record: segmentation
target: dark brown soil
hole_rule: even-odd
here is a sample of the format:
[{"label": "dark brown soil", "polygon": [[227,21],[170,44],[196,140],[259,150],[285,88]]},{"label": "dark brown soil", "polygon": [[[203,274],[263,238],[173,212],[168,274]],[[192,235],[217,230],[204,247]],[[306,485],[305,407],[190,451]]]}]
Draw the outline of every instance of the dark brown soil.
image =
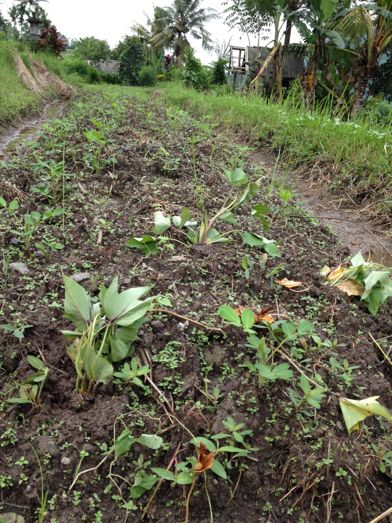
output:
[{"label": "dark brown soil", "polygon": [[[391,368],[369,338],[386,339],[392,335],[392,323],[388,306],[374,319],[360,303],[325,285],[319,271],[324,265],[335,266],[348,255],[326,228],[299,217],[296,207],[284,205],[270,188],[269,173],[261,170],[263,151],[257,151],[261,162],[246,163],[250,153],[206,122],[194,122],[187,114],[163,105],[159,93],[149,98],[118,96],[127,109],[110,131],[110,142],[105,145],[100,173],[88,168],[83,131],[92,127],[86,114],[73,108],[64,122],[77,122],[77,129],[69,132],[65,158],[68,185],[65,227],[46,225],[65,247],[44,257],[32,247],[28,253],[20,246],[20,253],[31,271],[25,276],[10,270],[1,287],[0,312],[4,325],[21,321],[29,325],[21,341],[1,331],[3,398],[9,397],[13,383],[30,372],[25,357],[29,354],[42,355],[50,369],[39,410],[2,403],[0,437],[0,513],[14,512],[24,516],[26,522],[37,521],[41,483],[40,472],[33,448],[41,463],[49,502],[44,522],[139,522],[151,492],[135,501],[135,509],[123,508],[142,456],[154,466],[166,468],[178,448],[178,461],[193,455],[188,431],[203,437],[227,431],[222,423],[229,415],[250,430],[251,459],[230,460],[227,482],[208,472],[206,478],[215,523],[369,521],[392,506],[391,468],[380,472],[380,457],[392,448],[392,442],[386,421],[368,418],[359,432],[347,434],[338,404],[339,395],[360,399],[377,395],[385,406],[392,407]],[[151,294],[169,296],[175,313],[206,324],[205,329],[171,314],[152,313],[141,331],[135,354],[151,365],[151,377],[173,407],[164,406],[155,391],[146,392],[134,386],[115,384],[98,387],[91,396],[83,397],[75,393],[75,373],[61,329],[70,328],[62,313],[62,271],[68,275],[89,272],[88,279],[82,283],[92,294],[118,274],[122,288],[151,285]],[[239,211],[239,229],[253,231],[278,241],[282,258],[266,258],[262,252],[243,245],[239,234],[227,245],[187,246],[179,233],[167,233],[171,240],[156,256],[146,257],[127,247],[127,239],[151,232],[153,211],[178,214],[185,205],[201,217],[201,208],[210,213],[218,209],[229,186],[221,174],[224,168],[242,161],[249,176],[262,177],[265,188],[257,198],[272,208],[271,230],[265,231],[250,216],[248,205]],[[215,311],[225,303],[257,308],[271,307],[279,319],[311,319],[322,342],[318,348],[311,340],[301,340],[289,353],[313,376],[320,375],[329,389],[319,409],[295,410],[288,393],[295,385],[280,381],[261,388],[244,363],[255,360],[251,349],[246,346],[246,336],[240,330],[222,325]],[[36,154],[61,161],[62,149],[51,144],[59,128],[47,128],[35,148],[20,151],[0,168],[0,174],[29,195],[20,213],[47,207],[42,195],[29,192],[40,176]],[[184,517],[184,499],[188,489],[164,481],[151,505],[146,521],[181,522]],[[162,435],[166,445],[155,452],[136,446],[109,469],[110,459],[97,466],[125,425],[136,435],[143,433]],[[202,479],[198,481],[190,504],[191,522],[210,522],[208,501]],[[91,93],[83,102],[99,109],[98,119],[111,112],[113,98]],[[328,364],[331,355],[353,367],[351,384],[345,385]],[[273,283],[282,276],[305,282],[304,292],[292,292]],[[254,270],[246,280],[240,262],[246,254],[254,258]],[[218,386],[222,394],[215,406],[204,395],[207,378],[209,391]],[[15,237],[6,223],[2,235],[2,249],[9,249]],[[80,470],[98,468],[84,475],[69,492],[84,451]],[[222,327],[223,334],[210,329]],[[18,464],[23,456],[29,463]]]}]

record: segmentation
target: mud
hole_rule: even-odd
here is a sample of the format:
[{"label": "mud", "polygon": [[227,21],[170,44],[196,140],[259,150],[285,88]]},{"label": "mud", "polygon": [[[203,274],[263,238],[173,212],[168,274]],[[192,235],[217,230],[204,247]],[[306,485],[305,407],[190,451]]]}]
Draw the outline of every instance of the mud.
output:
[{"label": "mud", "polygon": [[23,119],[16,125],[0,133],[0,160],[6,158],[9,154],[13,152],[21,145],[33,139],[40,131],[40,127],[44,122],[48,122],[57,118],[61,117],[65,109],[65,102],[54,101],[56,102],[47,103],[40,114],[35,114]]},{"label": "mud", "polygon": [[314,216],[319,222],[332,230],[340,245],[348,249],[349,253],[353,255],[360,251],[364,256],[377,263],[392,267],[392,228],[378,226],[368,216],[366,206],[357,206],[354,201],[351,207],[347,207],[347,198],[341,201],[338,197],[327,191],[324,183],[308,179],[302,174],[291,173],[287,174],[275,168],[276,161],[271,152],[267,149],[252,155],[253,160],[263,166],[269,173],[273,172],[276,180],[292,189],[296,199],[310,215]]}]

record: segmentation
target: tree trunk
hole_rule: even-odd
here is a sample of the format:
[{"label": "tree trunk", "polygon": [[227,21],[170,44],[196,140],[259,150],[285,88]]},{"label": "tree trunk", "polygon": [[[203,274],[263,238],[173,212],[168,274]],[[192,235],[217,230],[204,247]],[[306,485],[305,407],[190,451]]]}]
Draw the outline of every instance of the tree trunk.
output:
[{"label": "tree trunk", "polygon": [[311,107],[313,99],[316,82],[316,73],[317,75],[316,66],[316,61],[313,57],[306,71],[304,79],[305,101],[306,108],[309,110]]},{"label": "tree trunk", "polygon": [[286,26],[284,42],[284,48],[286,48],[289,46],[291,37],[292,27],[292,22],[290,18],[288,18],[286,22]]},{"label": "tree trunk", "polygon": [[274,66],[274,85],[275,97],[280,98],[282,94],[283,74],[283,49],[281,44],[279,47],[277,54],[275,55]]},{"label": "tree trunk", "polygon": [[251,82],[249,87],[252,87],[262,75],[265,72],[271,61],[279,50],[281,44],[277,44],[271,51],[269,55],[268,55],[256,76]]},{"label": "tree trunk", "polygon": [[368,84],[370,76],[371,71],[367,70],[366,69],[356,83],[356,92],[354,97],[351,115],[352,118],[356,116],[359,112],[362,106],[364,97]]}]

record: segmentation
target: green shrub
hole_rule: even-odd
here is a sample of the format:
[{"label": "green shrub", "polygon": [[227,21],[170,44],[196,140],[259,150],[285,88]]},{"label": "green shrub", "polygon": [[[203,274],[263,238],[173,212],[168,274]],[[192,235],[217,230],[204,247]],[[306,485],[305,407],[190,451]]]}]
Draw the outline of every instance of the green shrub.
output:
[{"label": "green shrub", "polygon": [[121,80],[120,76],[112,73],[108,73],[100,72],[100,76],[102,81],[103,82],[114,85],[119,84],[121,84]]},{"label": "green shrub", "polygon": [[101,75],[99,71],[93,67],[83,60],[76,57],[72,57],[64,60],[64,67],[67,74],[76,74],[84,79],[88,83],[93,84],[100,83],[101,79]]},{"label": "green shrub", "polygon": [[137,37],[127,37],[127,38],[123,45],[123,50],[120,57],[120,78],[124,84],[133,85],[140,85],[140,80],[139,76],[142,68],[145,64],[145,49],[143,45]]},{"label": "green shrub", "polygon": [[197,90],[202,91],[208,89],[210,85],[210,76],[209,72],[202,64],[200,60],[195,57],[194,51],[189,47],[185,54],[185,68],[183,74],[183,78],[187,87],[192,87]]},{"label": "green shrub", "polygon": [[145,66],[141,68],[139,76],[139,80],[141,85],[144,86],[154,86],[157,81],[157,77],[154,66]]},{"label": "green shrub", "polygon": [[86,37],[80,39],[76,41],[75,46],[75,54],[80,58],[86,60],[96,61],[103,60],[107,60],[111,55],[111,51],[109,45],[105,40],[101,40],[94,37]]},{"label": "green shrub", "polygon": [[215,62],[214,62],[212,70],[212,84],[217,85],[223,85],[227,83],[226,74],[227,60],[224,58],[220,58]]},{"label": "green shrub", "polygon": [[364,108],[363,107],[362,113],[370,122],[388,126],[392,119],[392,103],[385,99],[378,97],[369,97]]}]

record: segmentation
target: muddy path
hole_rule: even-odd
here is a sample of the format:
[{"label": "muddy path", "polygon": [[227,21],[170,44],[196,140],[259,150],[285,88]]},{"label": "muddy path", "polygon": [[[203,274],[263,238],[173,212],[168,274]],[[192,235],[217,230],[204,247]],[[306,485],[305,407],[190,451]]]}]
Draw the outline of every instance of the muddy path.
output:
[{"label": "muddy path", "polygon": [[358,206],[355,202],[348,208],[347,203],[347,197],[341,199],[327,190],[326,182],[306,178],[301,168],[301,174],[294,172],[286,173],[276,165],[276,159],[268,148],[264,147],[252,154],[252,160],[267,170],[273,180],[293,190],[295,198],[305,211],[316,219],[322,224],[330,228],[341,245],[349,250],[349,254],[353,255],[360,251],[365,257],[388,267],[392,267],[392,229],[385,226],[378,226],[367,216],[367,206]]},{"label": "muddy path", "polygon": [[54,101],[44,105],[41,112],[24,118],[15,125],[4,129],[0,129],[0,159],[4,159],[18,148],[34,138],[43,123],[59,118],[65,113],[66,102]]},{"label": "muddy path", "polygon": [[[340,397],[360,399],[378,395],[385,407],[392,408],[392,375],[388,360],[392,327],[388,305],[374,318],[360,301],[327,284],[319,271],[324,265],[335,266],[349,254],[328,228],[302,215],[296,204],[285,206],[275,188],[260,191],[255,201],[271,208],[266,226],[252,217],[250,201],[237,209],[235,231],[230,223],[218,222],[217,229],[230,235],[230,243],[191,244],[177,228],[164,232],[153,253],[130,248],[130,238],[151,235],[155,212],[160,211],[166,216],[178,216],[186,206],[199,223],[204,214],[215,216],[231,188],[223,171],[242,165],[251,180],[260,180],[263,189],[271,186],[271,173],[253,160],[246,150],[206,123],[168,105],[158,96],[142,96],[139,91],[100,88],[85,95],[66,116],[41,133],[32,152],[27,147],[0,164],[0,173],[27,196],[17,211],[0,210],[3,273],[0,282],[1,323],[0,336],[0,514],[14,512],[30,523],[38,521],[41,488],[48,494],[44,520],[59,523],[136,523],[145,522],[175,523],[184,521],[185,506],[191,483],[184,483],[197,458],[191,436],[203,437],[228,451],[215,456],[225,471],[219,476],[212,470],[198,476],[189,504],[189,523],[331,523],[339,520],[367,523],[390,508],[392,484],[390,425],[378,416],[365,419],[360,430],[348,435],[339,405]],[[124,360],[113,362],[118,373],[133,358],[150,370],[140,384],[118,377],[105,384],[98,384],[88,393],[77,392],[75,367],[67,352],[69,342],[62,333],[74,327],[64,316],[64,274],[73,277],[94,297],[117,276],[122,289],[149,286],[158,306],[149,312]],[[6,403],[18,394],[18,384],[31,374],[27,355],[40,356],[49,370],[38,406]],[[223,304],[269,313],[276,326],[262,320],[254,327],[258,342],[237,325],[224,322],[217,311]],[[159,436],[163,441],[161,448],[146,448],[137,442],[119,457],[112,452],[122,431],[139,439],[144,434]],[[280,249],[270,254],[243,241],[243,232],[264,236]],[[45,216],[26,239],[24,217],[35,210]],[[302,375],[308,376],[317,393],[310,404],[304,395]],[[299,290],[289,290],[277,282],[285,277],[303,283]],[[280,375],[258,374],[256,364],[280,369]],[[157,470],[168,478],[160,483]],[[66,213],[52,212],[62,205]]]}]

